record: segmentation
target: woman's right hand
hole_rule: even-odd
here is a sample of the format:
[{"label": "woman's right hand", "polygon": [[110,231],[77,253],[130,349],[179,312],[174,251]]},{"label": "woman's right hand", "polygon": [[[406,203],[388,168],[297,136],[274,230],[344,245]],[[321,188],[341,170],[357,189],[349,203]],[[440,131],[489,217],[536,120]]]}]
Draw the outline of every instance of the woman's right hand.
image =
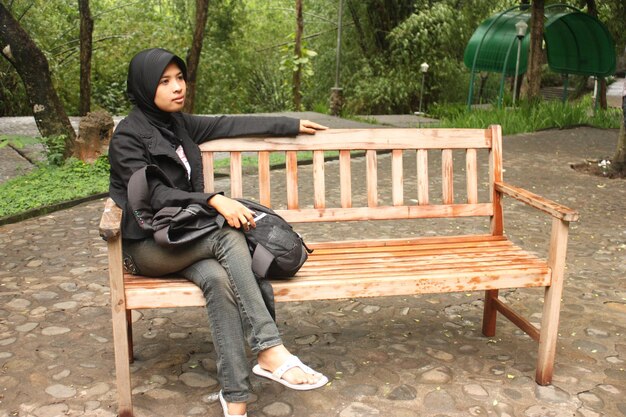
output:
[{"label": "woman's right hand", "polygon": [[230,226],[234,228],[242,228],[246,231],[257,226],[254,221],[254,212],[246,207],[238,201],[231,199],[220,194],[216,194],[208,200],[208,204],[219,212],[225,219]]}]

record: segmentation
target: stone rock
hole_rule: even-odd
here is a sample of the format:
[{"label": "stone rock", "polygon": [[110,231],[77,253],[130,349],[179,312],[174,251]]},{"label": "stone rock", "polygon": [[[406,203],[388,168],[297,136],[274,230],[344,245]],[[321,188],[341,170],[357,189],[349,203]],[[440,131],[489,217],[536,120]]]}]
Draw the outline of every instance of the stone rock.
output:
[{"label": "stone rock", "polygon": [[488,397],[488,393],[481,385],[477,384],[469,384],[471,385],[467,385],[463,386],[463,392],[469,396],[477,398],[484,398]]},{"label": "stone rock", "polygon": [[434,412],[446,414],[456,411],[456,407],[454,398],[450,394],[444,390],[437,389],[428,393],[425,397],[423,403],[424,406],[429,412],[436,413]]},{"label": "stone rock", "polygon": [[340,412],[339,417],[373,417],[381,415],[380,411],[364,403],[354,402]]},{"label": "stone rock", "polygon": [[446,384],[452,380],[452,374],[449,368],[445,367],[438,367],[431,370],[425,372],[420,375],[420,382],[428,384]]},{"label": "stone rock", "polygon": [[4,307],[9,309],[12,310],[24,310],[28,308],[31,304],[31,301],[30,301],[26,299],[15,298],[9,302],[4,305]]},{"label": "stone rock", "polygon": [[570,417],[573,415],[572,412],[566,409],[560,409],[552,407],[548,407],[541,405],[535,405],[526,409],[523,416],[530,417]]},{"label": "stone rock", "polygon": [[97,383],[91,387],[83,391],[81,391],[81,396],[84,396],[89,398],[103,395],[108,392],[110,388],[108,384],[103,382],[98,382],[100,383]]},{"label": "stone rock", "polygon": [[36,328],[39,324],[37,323],[29,322],[31,323],[26,323],[22,325],[18,326],[15,327],[16,331],[26,333],[31,331]]},{"label": "stone rock", "polygon": [[451,362],[454,360],[454,356],[451,354],[447,352],[430,348],[426,348],[426,354],[437,359],[447,362]]},{"label": "stone rock", "polygon": [[56,384],[50,386],[45,389],[45,392],[54,397],[58,399],[70,398],[76,395],[76,390],[72,387],[60,384]]},{"label": "stone rock", "polygon": [[60,403],[56,404],[46,405],[35,409],[33,413],[37,417],[54,417],[67,415],[69,410],[68,404]]},{"label": "stone rock", "polygon": [[388,394],[386,398],[393,401],[407,401],[415,399],[417,394],[417,390],[414,387],[404,384],[395,388]]},{"label": "stone rock", "polygon": [[263,408],[263,412],[269,417],[287,417],[292,415],[292,408],[289,404],[282,402],[275,402],[268,405]]},{"label": "stone rock", "polygon": [[298,345],[311,345],[318,341],[319,337],[315,334],[311,334],[313,335],[310,335],[299,337],[295,339],[295,343]]},{"label": "stone rock", "polygon": [[71,373],[72,372],[68,369],[64,369],[64,370],[54,375],[53,374],[53,379],[56,381],[60,380],[70,375]]},{"label": "stone rock", "polygon": [[205,388],[211,387],[217,385],[217,381],[207,375],[194,372],[187,372],[180,375],[179,379],[186,385],[190,387]]},{"label": "stone rock", "polygon": [[353,385],[348,385],[343,389],[343,393],[347,398],[354,399],[360,399],[364,397],[376,395],[378,391],[378,387],[373,385],[359,384],[351,384]]},{"label": "stone rock", "polygon": [[71,331],[71,329],[63,327],[53,326],[49,326],[51,327],[47,327],[42,330],[42,334],[48,336],[52,336],[59,335],[67,333]]},{"label": "stone rock", "polygon": [[604,401],[592,392],[583,392],[579,394],[578,393],[578,397],[583,403],[586,407],[597,410],[604,408]]},{"label": "stone rock", "polygon": [[112,135],[114,124],[112,116],[107,111],[93,111],[82,117],[79,124],[78,135],[75,142],[73,152],[73,156],[90,163],[95,161],[98,157],[106,153]]},{"label": "stone rock", "polygon": [[563,390],[553,385],[548,386],[537,386],[535,390],[535,394],[537,398],[542,401],[546,401],[552,403],[566,403],[570,401],[570,395]]},{"label": "stone rock", "polygon": [[0,340],[0,346],[7,346],[14,343],[17,339],[18,338],[13,337],[11,338],[9,338]]},{"label": "stone rock", "polygon": [[66,310],[76,308],[78,305],[79,304],[75,301],[65,301],[67,302],[62,302],[54,304],[53,307],[62,310]]}]

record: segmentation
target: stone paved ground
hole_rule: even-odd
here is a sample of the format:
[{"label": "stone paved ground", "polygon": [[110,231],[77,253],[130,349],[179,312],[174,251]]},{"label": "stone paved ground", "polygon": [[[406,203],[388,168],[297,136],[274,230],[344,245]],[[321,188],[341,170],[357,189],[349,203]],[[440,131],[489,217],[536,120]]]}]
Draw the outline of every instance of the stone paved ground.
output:
[{"label": "stone paved ground", "polygon": [[[288,347],[331,378],[331,383],[323,389],[302,393],[286,390],[280,385],[252,377],[257,396],[250,405],[250,417],[319,417],[422,416],[567,417],[626,416],[626,182],[587,176],[569,169],[569,164],[587,158],[601,158],[613,153],[618,131],[583,128],[504,137],[505,180],[580,210],[582,220],[571,227],[566,286],[563,296],[562,319],[553,386],[538,387],[533,380],[537,344],[501,318],[496,338],[483,338],[480,333],[482,294],[467,293],[279,304],[278,323]],[[103,201],[96,201],[0,228],[0,416],[113,416],[117,413],[105,245],[96,231]],[[216,399],[215,358],[204,310],[198,308],[135,312],[135,360],[132,377],[136,414],[143,417],[222,416]],[[526,247],[545,254],[550,225],[548,217],[506,200],[505,231]],[[396,234],[398,225],[384,224],[357,230],[347,225],[302,230],[308,238],[351,238],[365,233]],[[526,313],[532,322],[539,322],[542,299],[540,290],[515,290],[502,293],[506,300]],[[421,224],[413,233],[432,234],[437,229],[457,235],[475,225],[445,222]],[[326,184],[332,194],[332,181]]]}]

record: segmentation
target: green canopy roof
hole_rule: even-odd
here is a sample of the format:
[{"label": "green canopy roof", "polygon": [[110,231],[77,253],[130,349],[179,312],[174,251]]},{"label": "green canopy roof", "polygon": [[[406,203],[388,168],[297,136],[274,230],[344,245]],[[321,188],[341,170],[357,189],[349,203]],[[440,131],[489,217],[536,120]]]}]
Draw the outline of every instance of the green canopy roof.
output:
[{"label": "green canopy roof", "polygon": [[[563,5],[552,5],[545,8],[544,38],[547,52],[548,65],[552,71],[565,74],[577,74],[604,77],[614,73],[616,65],[615,47],[613,39],[605,26],[597,19],[572,7]],[[515,74],[517,48],[515,24],[520,20],[530,23],[530,9],[517,6],[497,14],[484,21],[473,34],[465,50],[464,64],[473,71],[484,71],[501,73],[507,77]],[[526,72],[530,37],[527,32],[520,45],[519,74]]]}]

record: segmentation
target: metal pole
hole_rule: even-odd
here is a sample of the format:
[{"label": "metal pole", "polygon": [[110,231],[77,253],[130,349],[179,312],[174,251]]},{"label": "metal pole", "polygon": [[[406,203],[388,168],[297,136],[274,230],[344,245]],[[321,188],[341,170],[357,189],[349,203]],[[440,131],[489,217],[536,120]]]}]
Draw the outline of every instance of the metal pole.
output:
[{"label": "metal pole", "polygon": [[514,84],[513,98],[512,101],[513,106],[515,106],[517,93],[518,77],[520,59],[522,38],[518,38],[518,44],[517,55],[515,71]]},{"label": "metal pole", "polygon": [[422,111],[422,103],[424,87],[425,73],[426,72],[422,72],[422,78],[420,94],[419,109],[419,114],[423,114]]},{"label": "metal pole", "polygon": [[504,62],[503,64],[501,78],[500,83],[500,87],[498,99],[498,108],[501,108],[503,103],[503,95],[505,79],[506,70],[508,62],[510,55],[510,51],[515,41],[515,38],[509,45],[509,46],[506,53]]},{"label": "metal pole", "polygon": [[593,108],[593,112],[594,116],[598,107],[598,95],[599,91],[598,86],[598,77],[596,76],[594,76],[594,90],[593,95],[594,103]]},{"label": "metal pole", "polygon": [[339,87],[340,79],[340,61],[341,49],[342,27],[343,4],[343,0],[339,0],[337,35],[336,59],[335,82],[334,87],[331,88],[330,109],[330,113],[335,116],[339,116],[341,114],[343,105],[343,95],[342,88]]}]

